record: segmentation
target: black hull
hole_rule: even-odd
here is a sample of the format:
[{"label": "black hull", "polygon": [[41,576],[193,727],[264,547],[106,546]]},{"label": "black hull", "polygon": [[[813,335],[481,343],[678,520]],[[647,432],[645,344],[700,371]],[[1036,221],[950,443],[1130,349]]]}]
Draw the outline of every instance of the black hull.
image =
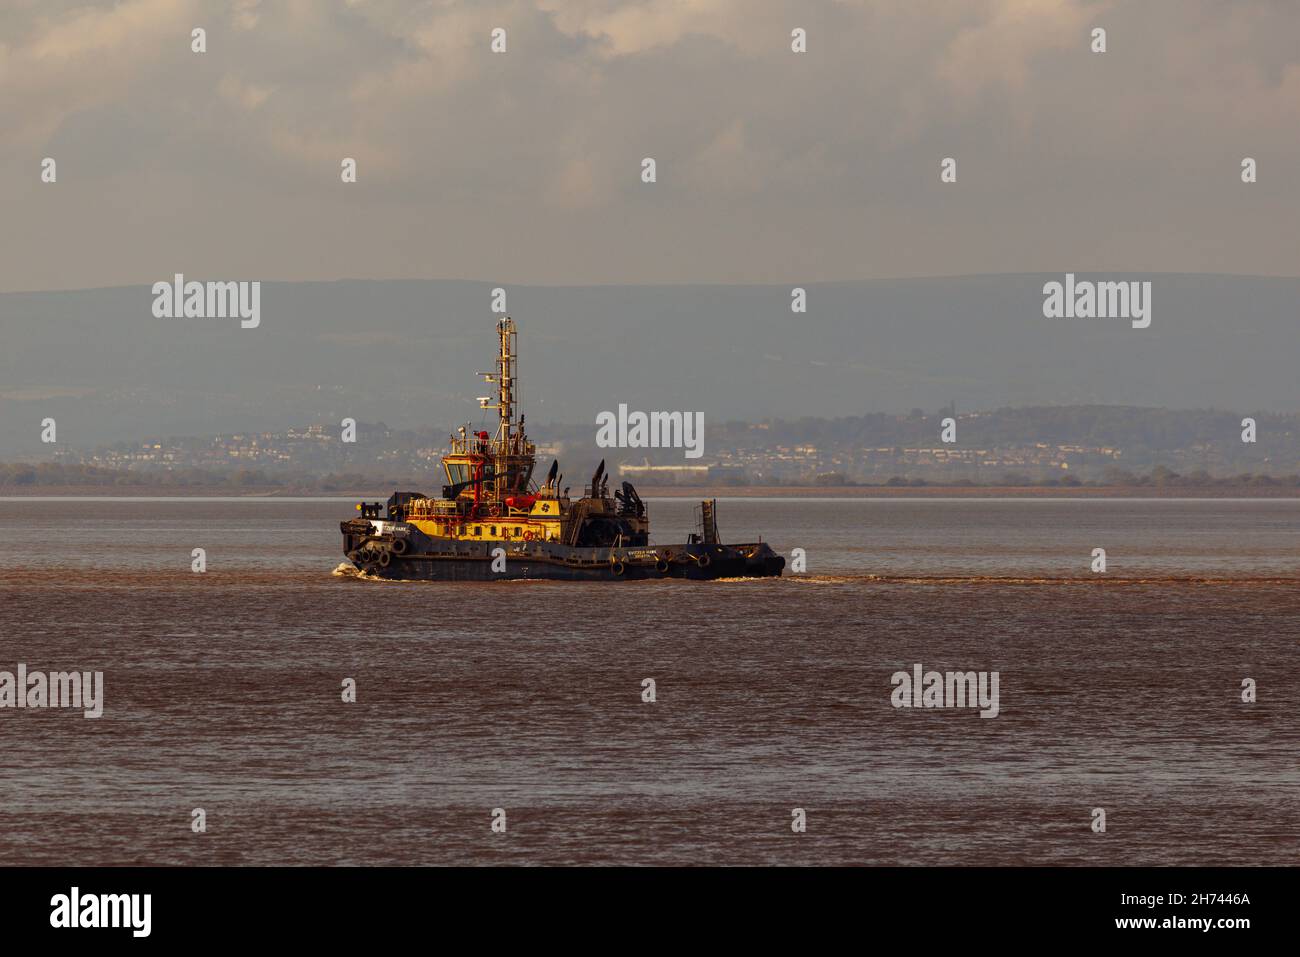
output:
[{"label": "black hull", "polygon": [[403,522],[386,528],[384,534],[375,536],[367,521],[342,522],[345,555],[359,570],[376,578],[409,581],[486,581],[509,580],[615,581],[674,578],[693,580],[780,576],[786,561],[765,543],[715,544],[583,548],[543,542],[471,542],[426,536]]}]

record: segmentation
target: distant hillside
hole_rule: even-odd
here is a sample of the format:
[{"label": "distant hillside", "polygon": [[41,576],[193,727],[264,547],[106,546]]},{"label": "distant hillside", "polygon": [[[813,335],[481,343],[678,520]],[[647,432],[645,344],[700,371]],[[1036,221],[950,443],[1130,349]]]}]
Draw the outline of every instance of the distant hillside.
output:
[{"label": "distant hillside", "polygon": [[[715,423],[708,427],[700,459],[686,459],[682,449],[600,448],[594,424],[541,424],[531,429],[544,470],[555,455],[570,475],[584,476],[603,458],[614,472],[626,465],[645,481],[701,480],[701,468],[710,480],[722,482],[827,484],[843,479],[878,482],[899,478],[986,483],[1011,475],[1039,481],[1055,477],[1122,484],[1128,480],[1118,473],[1163,468],[1188,476],[1227,478],[1247,474],[1290,476],[1300,471],[1300,415],[1254,414],[1255,442],[1242,442],[1243,413],[1214,410],[1173,410],[1110,406],[1052,406],[955,413],[955,442],[942,441],[949,410],[843,417]],[[243,472],[245,484],[265,478],[309,484],[330,475],[418,477],[421,483],[442,483],[440,462],[452,425],[403,430],[361,421],[354,442],[342,442],[339,430],[316,424],[280,432],[251,432],[191,437],[147,436],[86,451],[58,450],[57,464],[106,470],[114,482],[118,471],[167,472],[188,483],[219,481]]]},{"label": "distant hillside", "polygon": [[[1300,455],[1300,414],[1276,414],[1205,409],[1191,410],[1089,405],[1006,408],[980,412],[956,411],[958,446],[991,448],[1046,443],[1123,449],[1126,454],[1146,456],[1201,447],[1216,448],[1228,456],[1255,462],[1270,454]],[[830,419],[810,417],[793,420],[773,420],[760,424],[726,423],[716,426],[709,435],[715,442],[742,447],[795,443],[877,447],[882,446],[938,446],[942,420],[949,410],[917,410],[907,415],[877,414]],[[1241,423],[1246,414],[1256,419],[1257,441],[1253,445],[1241,442]]]},{"label": "distant hillside", "polygon": [[[790,286],[508,287],[510,312],[520,324],[522,397],[530,422],[583,423],[624,401],[633,409],[698,409],[709,424],[732,420],[827,418],[938,409],[952,401],[960,411],[1011,406],[1120,405],[1300,412],[1294,364],[1300,312],[1300,280],[1221,276],[1143,275],[1154,282],[1152,327],[1134,331],[1124,320],[1050,320],[1042,317],[1042,286],[1053,274],[808,285],[808,314],[790,313]],[[486,390],[474,373],[490,366],[494,348],[489,282],[265,283],[259,329],[241,329],[237,320],[154,319],[148,287],[0,295],[0,459],[48,453],[39,441],[41,419],[55,417],[61,446],[83,449],[138,437],[281,429],[307,422],[336,423],[345,416],[407,429],[481,418],[473,398]]]}]

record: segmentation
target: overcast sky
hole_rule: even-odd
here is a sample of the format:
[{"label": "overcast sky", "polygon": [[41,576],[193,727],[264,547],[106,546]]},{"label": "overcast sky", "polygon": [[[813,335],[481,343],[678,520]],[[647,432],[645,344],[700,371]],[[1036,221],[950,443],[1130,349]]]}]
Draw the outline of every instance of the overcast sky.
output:
[{"label": "overcast sky", "polygon": [[[385,0],[137,0],[92,4],[55,0],[5,0],[0,6],[0,292],[147,283],[181,272],[198,279],[464,278],[526,283],[788,282],[1031,271],[1218,272],[1296,276],[1300,267],[1300,3],[1281,0],[874,2],[798,0],[535,0],[452,2]],[[1241,183],[1240,161],[1258,159],[1259,183]],[[359,182],[340,182],[342,157],[356,157]],[[940,160],[957,158],[958,182],[940,183]],[[508,53],[489,52],[492,28],[507,29]],[[1091,29],[1106,28],[1108,53],[1090,53]],[[791,53],[790,30],[806,28],[808,53]],[[207,29],[207,53],[191,53],[191,28]],[[40,183],[41,160],[56,159],[58,183]],[[657,160],[658,183],[641,183],[641,159]]]}]

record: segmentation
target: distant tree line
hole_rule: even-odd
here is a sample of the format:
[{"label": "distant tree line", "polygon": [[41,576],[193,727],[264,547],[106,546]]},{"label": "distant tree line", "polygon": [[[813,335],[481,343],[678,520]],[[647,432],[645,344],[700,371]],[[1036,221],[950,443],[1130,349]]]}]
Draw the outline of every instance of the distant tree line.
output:
[{"label": "distant tree line", "polygon": [[[1180,450],[1207,444],[1240,443],[1242,413],[1219,410],[1182,410],[1100,405],[1006,408],[971,415],[958,413],[959,441],[963,448],[1017,447],[1038,442],[1159,451]],[[766,421],[759,435],[763,445],[793,445],[879,447],[933,447],[939,444],[939,421],[951,412],[950,408],[931,413],[915,408],[908,416],[881,413],[835,418],[807,418]],[[1300,440],[1300,414],[1246,413],[1255,420],[1260,434],[1291,444]],[[751,446],[756,438],[751,423],[731,422],[709,425],[710,445],[749,438]]]},{"label": "distant tree line", "polygon": [[1247,488],[1300,488],[1300,474],[1277,476],[1253,473],[1242,473],[1230,476],[1214,477],[1204,470],[1195,470],[1183,476],[1164,466],[1157,466],[1145,475],[1117,468],[1107,469],[1103,480],[1082,480],[1072,475],[1035,479],[1025,473],[1005,472],[994,481],[978,482],[968,479],[932,480],[916,477],[893,476],[881,484],[856,482],[839,472],[825,473],[815,476],[811,484],[826,487],[883,485],[887,487],[983,487],[987,488],[1074,487]]},{"label": "distant tree line", "polygon": [[210,470],[206,469],[146,470],[111,469],[79,464],[45,463],[0,463],[0,487],[116,487],[170,489],[182,488],[247,490],[258,489],[305,491],[353,491],[365,488],[420,488],[418,479],[355,473],[317,476],[277,473],[269,474],[259,469]]},{"label": "distant tree line", "polygon": [[[424,478],[358,473],[333,473],[321,476],[270,474],[258,469],[208,470],[197,469],[161,470],[117,470],[78,464],[44,463],[0,463],[0,487],[111,487],[148,489],[261,490],[292,492],[351,492],[368,489],[398,489],[437,494],[441,487]],[[931,480],[896,475],[881,483],[860,483],[839,472],[822,473],[809,480],[764,481],[756,484],[743,477],[727,477],[710,485],[741,486],[752,484],[798,486],[810,484],[823,487],[967,487],[990,488],[1019,487],[1147,487],[1193,488],[1300,488],[1300,474],[1273,476],[1248,472],[1218,478],[1201,469],[1182,475],[1164,466],[1157,466],[1144,475],[1117,468],[1108,468],[1103,479],[1084,481],[1072,475],[1035,479],[1023,473],[1006,472],[993,481],[977,482],[969,479]]]}]

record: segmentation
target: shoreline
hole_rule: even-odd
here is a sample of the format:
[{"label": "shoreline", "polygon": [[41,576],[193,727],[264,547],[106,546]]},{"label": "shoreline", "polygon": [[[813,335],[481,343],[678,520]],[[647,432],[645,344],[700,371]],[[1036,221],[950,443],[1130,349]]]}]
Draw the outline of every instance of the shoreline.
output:
[{"label": "shoreline", "polygon": [[[1225,499],[1229,498],[1300,499],[1300,488],[1279,486],[1243,486],[1215,487],[1169,486],[1042,487],[1032,486],[935,486],[645,486],[638,489],[643,498],[737,498],[914,499],[939,498],[1078,499],[1118,498],[1187,499]],[[242,490],[218,487],[68,486],[0,485],[0,498],[152,498],[283,499],[294,498],[386,500],[391,491],[298,489],[277,487]]]},{"label": "shoreline", "polygon": [[1300,487],[1211,487],[1143,486],[1067,487],[1007,486],[935,486],[914,487],[902,486],[772,487],[649,487],[637,490],[645,497],[670,498],[748,497],[769,498],[989,498],[1058,499],[1081,498],[1300,498]]}]

